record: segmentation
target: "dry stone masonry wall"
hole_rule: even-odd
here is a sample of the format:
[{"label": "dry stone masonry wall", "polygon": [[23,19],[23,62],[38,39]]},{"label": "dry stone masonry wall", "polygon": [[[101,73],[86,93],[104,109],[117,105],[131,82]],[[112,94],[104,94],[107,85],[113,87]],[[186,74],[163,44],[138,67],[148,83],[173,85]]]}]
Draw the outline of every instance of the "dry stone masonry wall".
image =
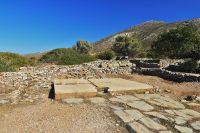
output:
[{"label": "dry stone masonry wall", "polygon": [[136,60],[131,60],[131,62],[136,64],[136,67],[133,68],[133,72],[141,73],[142,74],[146,75],[157,76],[167,80],[169,80],[177,82],[200,82],[200,74],[187,73],[179,72],[174,72],[164,69],[168,66],[179,63],[183,63],[185,61],[183,60],[169,60],[171,59],[165,60],[159,60],[141,59],[134,59]]},{"label": "dry stone masonry wall", "polygon": [[13,88],[21,88],[25,87],[42,88],[48,88],[50,87],[50,83],[53,79],[58,78],[63,78],[67,79],[74,78],[82,78],[86,79],[91,78],[101,78],[105,77],[106,74],[130,74],[132,70],[133,64],[128,61],[94,61],[96,62],[92,62],[79,65],[60,66],[56,65],[45,65],[34,67],[22,67],[19,72],[6,72],[0,73],[0,83],[9,86]]}]

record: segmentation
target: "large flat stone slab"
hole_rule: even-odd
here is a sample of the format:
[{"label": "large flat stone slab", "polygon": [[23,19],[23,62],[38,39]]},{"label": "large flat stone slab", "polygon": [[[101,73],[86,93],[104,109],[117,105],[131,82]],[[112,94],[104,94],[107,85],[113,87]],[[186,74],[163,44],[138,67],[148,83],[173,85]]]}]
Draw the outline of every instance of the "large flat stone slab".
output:
[{"label": "large flat stone slab", "polygon": [[106,102],[106,100],[104,98],[100,97],[94,97],[89,99],[91,103],[96,104],[102,104]]},{"label": "large flat stone slab", "polygon": [[154,107],[150,105],[143,101],[133,101],[135,102],[127,103],[127,105],[133,108],[140,109],[138,110],[145,111],[150,111],[154,109]]},{"label": "large flat stone slab", "polygon": [[97,91],[96,87],[89,82],[89,81],[82,79],[70,79],[60,80],[56,79],[58,80],[54,80],[55,88],[55,99],[63,99],[73,97],[91,97],[96,96],[97,92]]},{"label": "large flat stone slab", "polygon": [[132,119],[137,120],[141,119],[141,118],[145,116],[140,112],[137,110],[124,110],[125,112],[129,114]]},{"label": "large flat stone slab", "polygon": [[144,124],[144,125],[153,130],[159,132],[157,131],[166,130],[168,129],[166,127],[162,125],[147,117],[144,117],[139,120]]},{"label": "large flat stone slab", "polygon": [[191,126],[196,130],[200,131],[200,121],[196,121],[196,122],[191,123]]},{"label": "large flat stone slab", "polygon": [[118,116],[117,117],[121,119],[121,121],[125,122],[123,123],[128,123],[134,121],[134,117],[133,119],[128,113],[123,111],[124,110],[116,110],[115,109],[114,114]]},{"label": "large flat stone slab", "polygon": [[153,89],[153,86],[142,83],[137,82],[123,79],[119,78],[106,78],[102,79],[89,79],[90,83],[91,82],[100,89],[106,88],[110,88],[107,90],[112,93],[113,92],[128,92],[126,91],[131,92],[142,92]]},{"label": "large flat stone slab", "polygon": [[57,85],[63,85],[76,84],[89,84],[91,83],[87,80],[83,79],[54,79],[54,84]]},{"label": "large flat stone slab", "polygon": [[179,132],[184,133],[193,133],[193,130],[190,128],[183,126],[181,126],[175,125],[175,130],[176,128]]},{"label": "large flat stone slab", "polygon": [[143,125],[137,122],[133,122],[131,123],[130,123],[126,126],[128,131],[131,133],[154,133],[151,131]]},{"label": "large flat stone slab", "polygon": [[166,97],[156,94],[137,94],[136,97],[140,98],[145,100],[151,104],[152,104],[163,107],[169,108],[180,109],[184,109],[185,107],[184,105],[179,102],[176,101],[168,97]]},{"label": "large flat stone slab", "polygon": [[169,119],[165,116],[157,112],[143,112],[146,114],[150,116],[151,116],[164,120],[168,121]]},{"label": "large flat stone slab", "polygon": [[83,99],[81,98],[70,98],[68,99],[62,99],[63,104],[64,103],[71,104],[76,104],[83,103]]}]

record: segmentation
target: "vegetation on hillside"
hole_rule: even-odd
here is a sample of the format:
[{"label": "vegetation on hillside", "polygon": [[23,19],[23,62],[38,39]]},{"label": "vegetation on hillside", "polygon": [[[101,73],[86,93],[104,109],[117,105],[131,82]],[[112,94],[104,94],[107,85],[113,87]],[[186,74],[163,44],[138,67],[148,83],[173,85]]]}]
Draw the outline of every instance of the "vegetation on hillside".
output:
[{"label": "vegetation on hillside", "polygon": [[81,40],[77,41],[77,42],[75,46],[73,46],[73,49],[82,54],[88,54],[91,50],[92,47],[91,46],[89,42]]},{"label": "vegetation on hillside", "polygon": [[115,52],[110,50],[102,52],[101,52],[97,54],[97,58],[103,60],[110,60],[114,58],[115,56]]},{"label": "vegetation on hillside", "polygon": [[116,52],[117,55],[123,56],[136,57],[141,56],[139,55],[143,53],[143,49],[142,44],[140,41],[133,37],[123,36],[118,36],[116,39],[116,40],[112,47],[113,51]]},{"label": "vegetation on hillside", "polygon": [[127,35],[125,34],[133,35],[140,41],[142,42],[145,50],[149,50],[154,41],[156,41],[158,36],[163,32],[168,31],[171,29],[177,28],[179,26],[183,26],[188,23],[192,23],[198,27],[199,27],[200,30],[200,18],[198,19],[193,19],[184,21],[180,21],[171,23],[167,23],[156,21],[149,21],[132,27],[117,33],[102,39],[94,43],[93,52],[93,53],[100,52],[103,50],[107,50],[112,48],[112,45],[115,41],[115,37],[118,36]]},{"label": "vegetation on hillside", "polygon": [[200,69],[199,63],[196,62],[199,60],[200,60],[200,32],[198,31],[198,27],[192,24],[188,24],[188,25],[178,27],[177,29],[173,29],[168,32],[165,32],[160,35],[157,40],[152,47],[153,56],[155,57],[162,58],[182,59],[187,58],[191,58],[191,60],[189,60],[187,64],[190,64],[190,71],[192,72],[199,71]]},{"label": "vegetation on hillside", "polygon": [[30,65],[31,61],[30,63],[30,60],[18,54],[14,53],[4,52],[0,52],[0,72],[15,71],[20,67],[28,65]]},{"label": "vegetation on hillside", "polygon": [[46,63],[54,63],[60,65],[70,65],[79,64],[87,62],[94,61],[95,59],[94,57],[88,54],[81,54],[76,51],[72,49],[62,48],[58,48],[60,49],[55,49],[49,52],[42,56],[42,58],[40,60],[41,62]]}]

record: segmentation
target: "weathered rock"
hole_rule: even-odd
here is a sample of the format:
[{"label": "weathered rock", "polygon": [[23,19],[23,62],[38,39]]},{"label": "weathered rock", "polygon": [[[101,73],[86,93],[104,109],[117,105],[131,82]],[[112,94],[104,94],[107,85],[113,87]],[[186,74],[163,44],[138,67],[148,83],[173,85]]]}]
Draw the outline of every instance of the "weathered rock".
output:
[{"label": "weathered rock", "polygon": [[142,111],[150,111],[154,109],[154,107],[150,105],[143,101],[134,101],[130,103],[128,103],[126,104],[130,106],[130,107],[138,109]]},{"label": "weathered rock", "polygon": [[200,96],[197,96],[196,99],[199,103],[200,101]]},{"label": "weathered rock", "polygon": [[158,119],[169,120],[168,118],[161,114],[157,112],[145,112],[145,114],[155,117],[160,118]]},{"label": "weathered rock", "polygon": [[94,97],[89,99],[91,103],[97,104],[101,104],[105,103],[105,99],[101,97]]},{"label": "weathered rock", "polygon": [[125,104],[128,103],[118,98],[114,97],[109,99],[111,102],[116,102]]},{"label": "weathered rock", "polygon": [[83,99],[81,98],[70,98],[68,99],[62,99],[63,104],[64,103],[71,104],[76,104],[83,103]]},{"label": "weathered rock", "polygon": [[190,124],[195,130],[196,130],[200,131],[200,121],[197,121]]},{"label": "weathered rock", "polygon": [[175,130],[176,128],[179,132],[184,133],[193,133],[193,130],[190,128],[181,126],[175,125]]},{"label": "weathered rock", "polygon": [[186,108],[185,107],[184,105],[168,97],[166,97],[156,94],[137,94],[136,97],[143,99],[152,104],[154,104],[158,106],[169,108],[182,109]]},{"label": "weathered rock", "polygon": [[145,116],[137,110],[123,110],[127,113],[128,113],[133,120],[138,120],[142,118],[143,117]]},{"label": "weathered rock", "polygon": [[148,90],[153,90],[153,86],[147,84],[141,83],[134,81],[124,79],[120,78],[102,78],[100,79],[89,79],[89,81],[93,83],[96,86],[101,89],[108,88],[108,92],[112,93],[119,92],[144,92]]},{"label": "weathered rock", "polygon": [[186,121],[183,117],[176,117],[175,119],[175,123],[178,125],[183,125],[187,123],[187,119]]},{"label": "weathered rock", "polygon": [[184,113],[187,115],[189,115],[196,118],[200,118],[200,113],[191,109],[185,109],[180,111]]},{"label": "weathered rock", "polygon": [[167,130],[167,128],[166,127],[162,125],[147,117],[144,117],[139,120],[144,124],[144,125],[153,130],[158,131],[163,130]]},{"label": "weathered rock", "polygon": [[113,105],[110,105],[110,109],[111,108],[114,110],[123,110],[125,108]]},{"label": "weathered rock", "polygon": [[151,131],[143,125],[137,122],[133,122],[131,123],[130,123],[126,126],[129,132],[132,133],[154,133]]},{"label": "weathered rock", "polygon": [[126,102],[131,102],[137,100],[141,100],[133,96],[129,95],[123,95],[121,96],[115,96],[118,98]]},{"label": "weathered rock", "polygon": [[3,100],[5,99],[1,100],[0,101],[0,105],[6,104],[10,102],[7,100]]},{"label": "weathered rock", "polygon": [[127,113],[122,110],[116,110],[118,111],[114,111],[114,114],[118,116],[124,123],[126,123],[134,121],[134,118],[133,118]]},{"label": "weathered rock", "polygon": [[174,133],[171,131],[161,131],[158,133]]}]

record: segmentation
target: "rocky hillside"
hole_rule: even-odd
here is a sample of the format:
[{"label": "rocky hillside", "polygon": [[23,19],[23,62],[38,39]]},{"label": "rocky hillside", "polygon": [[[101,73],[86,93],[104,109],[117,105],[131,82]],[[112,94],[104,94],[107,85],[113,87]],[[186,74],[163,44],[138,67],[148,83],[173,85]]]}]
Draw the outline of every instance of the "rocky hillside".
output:
[{"label": "rocky hillside", "polygon": [[175,28],[180,25],[184,25],[190,22],[194,23],[196,25],[200,28],[200,18],[196,19],[188,20],[184,21],[180,21],[171,23],[167,23],[158,21],[149,21],[136,26],[134,26],[121,32],[119,32],[108,37],[102,39],[98,41],[93,44],[94,45],[93,50],[94,53],[102,51],[107,49],[111,47],[111,45],[115,40],[116,37],[122,35],[130,35],[128,36],[134,35],[140,40],[144,43],[145,48],[148,49],[157,38],[157,36],[161,33],[170,29]]}]

